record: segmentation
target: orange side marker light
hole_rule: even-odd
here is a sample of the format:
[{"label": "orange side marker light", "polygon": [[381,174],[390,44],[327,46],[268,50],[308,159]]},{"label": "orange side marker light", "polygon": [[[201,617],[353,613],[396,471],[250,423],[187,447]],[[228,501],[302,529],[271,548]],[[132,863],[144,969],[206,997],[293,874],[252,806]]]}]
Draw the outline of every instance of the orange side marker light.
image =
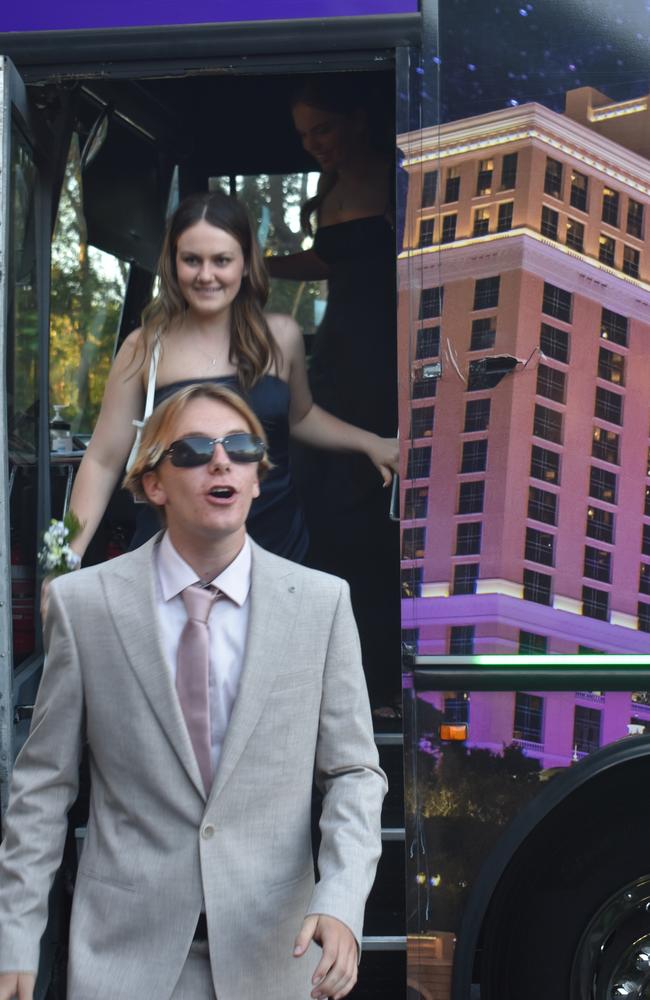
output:
[{"label": "orange side marker light", "polygon": [[442,723],[439,727],[439,737],[441,741],[466,741],[469,735],[469,729],[468,724],[458,724]]}]

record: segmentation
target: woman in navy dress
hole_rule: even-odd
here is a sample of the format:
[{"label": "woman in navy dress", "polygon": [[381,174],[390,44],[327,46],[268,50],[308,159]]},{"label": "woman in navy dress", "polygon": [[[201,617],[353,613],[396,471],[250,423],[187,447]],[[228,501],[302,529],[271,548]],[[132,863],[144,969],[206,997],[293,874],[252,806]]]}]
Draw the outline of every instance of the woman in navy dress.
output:
[{"label": "woman in navy dress", "polygon": [[[206,380],[224,382],[239,389],[260,418],[269,436],[272,473],[265,478],[247,526],[252,537],[267,549],[298,561],[305,557],[307,538],[303,515],[292,480],[289,465],[289,435],[310,446],[362,452],[372,461],[378,481],[388,484],[397,465],[397,443],[336,418],[314,404],[307,380],[302,333],[291,316],[263,314],[268,292],[268,279],[246,210],[236,200],[220,192],[192,195],[181,203],[168,224],[159,265],[160,289],[143,316],[143,325],[128,336],[118,352],[110,372],[97,424],[75,479],[70,506],[84,527],[72,546],[82,556],[99,523],[123,469],[134,440],[134,424],[143,414],[152,351],[157,342],[161,346],[156,380],[157,402],[184,385]],[[138,544],[150,536],[159,525],[151,518],[136,531]]]}]

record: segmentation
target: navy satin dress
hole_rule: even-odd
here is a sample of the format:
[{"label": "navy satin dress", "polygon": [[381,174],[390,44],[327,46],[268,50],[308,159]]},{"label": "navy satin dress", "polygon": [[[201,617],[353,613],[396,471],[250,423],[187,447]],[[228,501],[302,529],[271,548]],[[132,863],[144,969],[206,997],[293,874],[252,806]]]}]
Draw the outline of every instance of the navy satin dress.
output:
[{"label": "navy satin dress", "polygon": [[[262,480],[260,494],[253,502],[247,524],[248,533],[256,542],[269,551],[297,562],[304,561],[308,546],[308,537],[304,516],[291,475],[289,457],[289,413],[290,391],[287,383],[275,375],[266,374],[248,391],[243,390],[235,376],[180,381],[156,388],[155,406],[180,389],[198,382],[212,382],[233,389],[241,394],[262,423],[269,442],[269,457],[274,466]],[[137,548],[161,528],[155,509],[139,504],[137,515],[136,529],[131,548]]]}]

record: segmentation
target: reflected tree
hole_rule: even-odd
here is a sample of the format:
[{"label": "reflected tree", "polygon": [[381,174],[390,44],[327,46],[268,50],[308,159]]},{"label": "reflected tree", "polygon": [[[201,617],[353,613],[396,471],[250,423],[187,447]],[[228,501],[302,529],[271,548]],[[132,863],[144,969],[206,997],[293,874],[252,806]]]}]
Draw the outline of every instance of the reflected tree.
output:
[{"label": "reflected tree", "polygon": [[83,208],[78,139],[75,135],[72,141],[60,199],[52,246],[50,337],[50,388],[51,400],[66,407],[64,413],[72,423],[74,429],[90,432],[96,419],[113,355],[129,265],[89,245]]},{"label": "reflected tree", "polygon": [[411,928],[417,920],[418,933],[429,927],[451,929],[460,914],[467,889],[474,883],[482,865],[506,827],[518,813],[540,790],[541,762],[528,757],[515,745],[504,747],[502,754],[452,743],[431,752],[420,751],[417,756],[417,798],[415,814],[412,818],[418,846],[417,872],[414,879],[409,879]]},{"label": "reflected tree", "polygon": [[[256,223],[259,239],[264,255],[297,253],[306,248],[305,235],[300,228],[299,215],[300,207],[308,198],[309,173],[281,175],[250,175],[241,178],[238,193]],[[314,332],[318,319],[316,303],[323,298],[324,291],[321,283],[273,280],[267,308],[269,312],[287,313],[293,316],[307,335]]]}]

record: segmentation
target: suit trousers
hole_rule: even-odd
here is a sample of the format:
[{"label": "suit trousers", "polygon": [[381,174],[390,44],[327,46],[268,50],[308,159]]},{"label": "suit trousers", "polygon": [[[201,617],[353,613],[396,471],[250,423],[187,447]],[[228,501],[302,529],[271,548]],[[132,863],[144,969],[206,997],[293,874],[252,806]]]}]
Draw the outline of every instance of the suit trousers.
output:
[{"label": "suit trousers", "polygon": [[193,943],[178,981],[171,996],[170,1000],[217,1000],[211,973],[208,946],[207,942],[196,942]]}]

